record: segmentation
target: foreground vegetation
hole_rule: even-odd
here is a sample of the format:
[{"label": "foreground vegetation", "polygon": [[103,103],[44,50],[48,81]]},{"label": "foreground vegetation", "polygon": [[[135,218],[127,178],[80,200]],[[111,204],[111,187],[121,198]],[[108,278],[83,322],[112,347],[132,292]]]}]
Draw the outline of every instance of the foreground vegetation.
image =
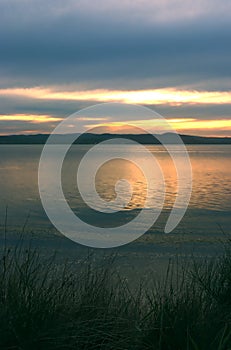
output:
[{"label": "foreground vegetation", "polygon": [[170,266],[164,279],[160,281],[153,280],[149,286],[141,285],[136,290],[131,292],[125,280],[121,279],[113,266],[113,257],[108,258],[102,266],[93,266],[89,257],[80,264],[82,268],[62,267],[55,263],[55,259],[45,260],[37,251],[20,244],[12,249],[5,247],[1,254],[0,277],[0,349],[130,349],[185,350],[189,349],[198,350],[224,350],[231,349],[231,253],[227,250],[223,257],[212,261],[207,260],[202,263],[192,262],[189,267],[175,268]]}]

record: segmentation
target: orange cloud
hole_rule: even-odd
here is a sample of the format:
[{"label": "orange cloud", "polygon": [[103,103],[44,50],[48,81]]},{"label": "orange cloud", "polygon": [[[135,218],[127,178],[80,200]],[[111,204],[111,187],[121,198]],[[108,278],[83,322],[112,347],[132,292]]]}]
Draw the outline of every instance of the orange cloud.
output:
[{"label": "orange cloud", "polygon": [[[171,118],[166,120],[172,127],[177,128],[194,128],[192,129],[199,128],[206,128],[204,129],[212,128],[210,129],[221,127],[231,127],[231,119],[219,120],[200,120],[193,118]],[[116,127],[121,126],[125,126],[129,124],[134,125],[138,127],[143,127],[147,128],[147,127],[151,128],[160,125],[164,125],[163,120],[164,119],[160,119],[156,118],[157,119],[137,120],[133,120],[117,122],[105,123],[100,123],[88,125],[86,125],[87,127],[104,126],[111,126]]]},{"label": "orange cloud", "polygon": [[171,105],[194,104],[231,104],[231,91],[208,91],[186,90],[178,90],[175,88],[149,89],[143,90],[107,90],[103,89],[75,91],[61,91],[54,88],[12,88],[7,89],[0,89],[0,96],[19,96],[29,98],[49,100],[60,100],[83,101],[108,102],[116,102],[144,104],[150,105],[155,104],[167,104]]},{"label": "orange cloud", "polygon": [[[222,130],[231,130],[231,119],[219,120],[199,120],[192,118],[171,118],[166,120],[173,129],[179,132],[183,132],[185,131],[190,132],[190,130],[197,130],[203,132],[203,130],[209,130],[213,131]],[[86,128],[99,127],[102,132],[121,132],[125,133],[134,132],[134,129],[128,127],[129,124],[137,127],[142,128],[151,132],[164,132],[166,128],[164,123],[162,119],[154,119],[152,120],[133,120],[118,122],[91,124],[85,125]]]},{"label": "orange cloud", "polygon": [[15,115],[0,115],[0,122],[3,121],[21,121],[33,123],[42,123],[53,122],[57,122],[63,120],[60,118],[54,117],[47,115],[29,115],[21,114],[17,114]]},{"label": "orange cloud", "polygon": [[182,130],[189,129],[207,129],[205,130],[212,129],[216,130],[219,129],[230,128],[231,130],[231,119],[229,120],[199,120],[193,119],[195,120],[190,119],[182,121],[178,120],[180,121],[176,123],[170,119],[169,121],[174,127],[174,128]]},{"label": "orange cloud", "polygon": [[[76,116],[76,119],[87,123],[84,125],[80,123],[80,128],[84,127],[87,129],[97,127],[99,127],[98,132],[131,133],[135,131],[128,125],[133,125],[139,128],[153,132],[165,132],[166,128],[165,124],[162,119],[149,119],[145,120],[141,119],[135,120],[127,120],[116,122],[108,122],[106,117],[99,118],[89,117],[80,117]],[[193,118],[170,118],[166,120],[173,129],[181,133],[194,133],[202,135],[204,134],[219,135],[219,132],[223,131],[231,133],[231,119],[204,120],[200,120]],[[39,124],[52,123],[56,123],[60,122],[64,119],[62,118],[46,115],[17,114],[15,115],[0,115],[0,121],[14,122],[19,121],[31,124],[37,125],[36,127],[38,132],[44,132],[44,130],[39,130]],[[31,133],[27,130],[22,130],[23,133]],[[75,125],[69,125],[70,129]]]}]

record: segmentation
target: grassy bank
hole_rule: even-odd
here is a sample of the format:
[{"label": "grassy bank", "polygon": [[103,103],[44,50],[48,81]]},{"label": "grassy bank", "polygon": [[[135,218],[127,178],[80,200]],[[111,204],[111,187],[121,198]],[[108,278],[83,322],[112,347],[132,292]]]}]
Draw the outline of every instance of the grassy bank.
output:
[{"label": "grassy bank", "polygon": [[0,349],[130,349],[185,350],[189,349],[198,350],[224,350],[231,349],[231,255],[228,249],[223,256],[216,260],[204,261],[202,265],[196,262],[191,262],[190,267],[181,267],[180,262],[176,267],[170,266],[163,281],[157,281],[153,276],[148,288],[144,284],[140,284],[136,291],[130,291],[126,281],[120,278],[113,266],[113,257],[107,258],[101,266],[94,266],[90,256],[80,263],[79,269],[57,265],[54,258],[46,260],[37,251],[20,244],[12,249],[5,247],[1,254],[0,277]]}]

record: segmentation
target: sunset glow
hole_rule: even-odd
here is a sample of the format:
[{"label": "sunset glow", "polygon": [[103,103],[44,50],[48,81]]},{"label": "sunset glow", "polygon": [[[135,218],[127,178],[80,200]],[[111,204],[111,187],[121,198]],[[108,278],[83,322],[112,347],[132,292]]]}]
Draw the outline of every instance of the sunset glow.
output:
[{"label": "sunset glow", "polygon": [[[176,119],[166,119],[170,127],[179,132],[183,132],[190,133],[190,131],[195,130],[203,132],[203,130],[208,130],[206,129],[214,130],[219,127],[220,130],[231,130],[231,120],[197,120],[192,118],[188,118],[180,119],[174,118]],[[152,120],[132,120],[124,122],[119,122],[91,124],[85,125],[86,129],[93,127],[101,127],[104,132],[108,132],[112,133],[121,132],[126,133],[133,132],[132,126],[130,129],[126,126],[129,124],[141,128],[143,128],[152,132],[162,130],[163,133],[165,131],[162,127],[162,120],[154,119]]]},{"label": "sunset glow", "polygon": [[[164,132],[164,125],[162,119],[153,119],[143,120],[141,115],[140,119],[127,120],[116,122],[110,122],[110,118],[104,117],[100,118],[80,117],[76,116],[76,119],[80,127],[79,131],[81,132],[93,128],[97,127],[101,128],[102,132],[119,133],[132,133],[135,131],[131,128],[127,127],[127,125],[133,125],[139,128],[147,130],[151,132],[160,131]],[[203,120],[198,120],[194,118],[170,118],[165,120],[169,123],[170,128],[182,133],[198,132],[203,135],[203,131],[224,130],[231,132],[231,119],[213,120],[215,119]],[[42,131],[38,129],[40,124],[50,124],[48,125],[53,128],[64,119],[47,115],[31,115],[17,114],[15,115],[0,115],[0,122],[27,122],[36,126],[38,133]],[[215,131],[212,135],[217,136]],[[70,125],[70,132],[73,125]],[[25,133],[29,133],[25,129]],[[51,128],[48,132],[53,130]]]},{"label": "sunset glow", "polygon": [[21,121],[33,123],[41,123],[56,122],[61,121],[61,119],[56,117],[54,117],[47,115],[31,115],[17,114],[15,115],[0,115],[0,122],[3,121],[8,121],[12,122],[17,121]]},{"label": "sunset glow", "polygon": [[142,90],[107,90],[103,89],[91,90],[80,90],[72,91],[58,90],[54,88],[14,88],[10,89],[0,89],[0,96],[17,96],[29,98],[48,100],[60,100],[79,101],[112,102],[132,103],[152,105],[168,104],[178,106],[184,104],[210,104],[214,105],[218,104],[227,104],[231,103],[231,91],[214,91],[180,90],[173,88],[154,89]]}]

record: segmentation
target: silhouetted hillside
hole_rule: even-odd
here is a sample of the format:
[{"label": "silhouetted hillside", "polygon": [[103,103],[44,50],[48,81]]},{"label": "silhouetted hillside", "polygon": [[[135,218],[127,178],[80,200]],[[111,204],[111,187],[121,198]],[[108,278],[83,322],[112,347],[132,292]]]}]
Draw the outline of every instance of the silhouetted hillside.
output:
[{"label": "silhouetted hillside", "polygon": [[[161,143],[172,144],[176,143],[177,136],[173,133],[162,134],[157,137],[150,134],[106,134],[97,134],[85,133],[80,135],[78,134],[74,135],[78,138],[75,142],[77,144],[96,144],[103,141],[110,139],[114,139],[119,138],[125,139],[127,138],[133,140],[142,144],[159,144]],[[50,134],[38,134],[36,135],[18,135],[0,136],[0,144],[45,144]],[[182,139],[185,144],[231,144],[231,137],[203,137],[187,135],[180,135]],[[69,143],[69,135],[56,135],[56,143],[59,144]]]}]

